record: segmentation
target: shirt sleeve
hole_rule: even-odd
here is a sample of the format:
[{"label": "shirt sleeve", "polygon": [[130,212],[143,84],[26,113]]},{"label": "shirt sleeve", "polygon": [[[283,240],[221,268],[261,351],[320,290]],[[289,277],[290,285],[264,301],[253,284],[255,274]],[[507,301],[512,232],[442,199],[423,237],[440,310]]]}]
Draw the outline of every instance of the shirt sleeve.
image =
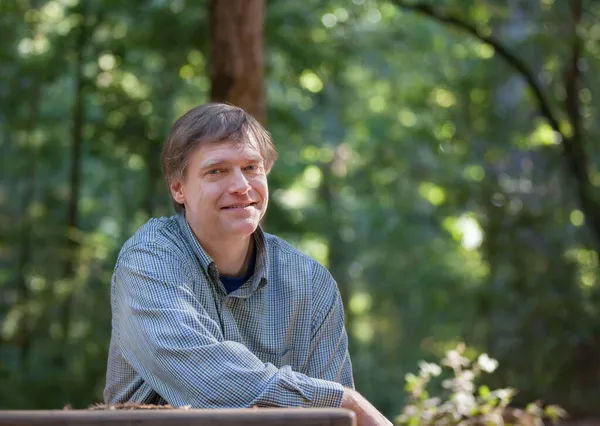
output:
[{"label": "shirt sleeve", "polygon": [[123,357],[142,378],[167,402],[176,407],[188,405],[197,408],[288,407],[339,407],[344,390],[341,384],[295,372],[287,365],[279,369],[269,363],[264,363],[240,343],[224,340],[219,324],[211,318],[193,293],[191,276],[176,254],[158,245],[150,246],[144,244],[130,248],[119,257],[113,276],[113,325]]},{"label": "shirt sleeve", "polygon": [[307,369],[306,372],[308,376],[315,377],[339,383],[346,387],[354,389],[354,384],[351,361],[348,349],[348,338],[344,323],[344,309],[340,293],[335,281],[327,269],[319,264],[314,273],[313,282],[314,301],[312,328],[312,336]]}]

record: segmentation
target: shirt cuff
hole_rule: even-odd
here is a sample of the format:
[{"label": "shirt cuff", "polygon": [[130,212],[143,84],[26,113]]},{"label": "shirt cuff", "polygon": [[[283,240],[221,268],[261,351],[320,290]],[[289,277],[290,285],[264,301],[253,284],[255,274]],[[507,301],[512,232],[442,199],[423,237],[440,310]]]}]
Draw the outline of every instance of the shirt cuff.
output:
[{"label": "shirt cuff", "polygon": [[309,406],[313,408],[329,407],[330,408],[338,408],[341,406],[344,392],[344,388],[340,383],[314,378],[308,378],[307,382],[313,387],[313,394]]}]

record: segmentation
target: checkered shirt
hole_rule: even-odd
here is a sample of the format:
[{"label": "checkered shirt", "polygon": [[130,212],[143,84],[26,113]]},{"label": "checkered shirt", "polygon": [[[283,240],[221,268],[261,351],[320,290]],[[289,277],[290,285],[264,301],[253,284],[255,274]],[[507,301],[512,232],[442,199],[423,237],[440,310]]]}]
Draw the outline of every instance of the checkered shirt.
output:
[{"label": "checkered shirt", "polygon": [[107,379],[104,395],[105,403],[149,403],[198,408],[275,407],[340,407],[344,387],[354,387],[344,321],[343,306],[337,286],[327,269],[280,238],[263,232],[260,226],[254,234],[257,256],[254,274],[243,286],[228,295],[220,279],[216,265],[199,244],[184,216],[176,215],[169,218],[151,219],[123,246],[116,263],[111,286],[112,332],[107,365]]}]

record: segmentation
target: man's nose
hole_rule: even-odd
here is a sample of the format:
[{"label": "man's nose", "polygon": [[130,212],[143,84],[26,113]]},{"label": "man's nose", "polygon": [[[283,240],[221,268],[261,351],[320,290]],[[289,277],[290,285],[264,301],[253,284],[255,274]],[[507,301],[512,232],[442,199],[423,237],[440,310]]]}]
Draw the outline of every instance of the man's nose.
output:
[{"label": "man's nose", "polygon": [[230,188],[230,191],[234,193],[239,193],[244,194],[248,192],[251,188],[248,180],[241,169],[235,169],[232,175],[232,180]]}]

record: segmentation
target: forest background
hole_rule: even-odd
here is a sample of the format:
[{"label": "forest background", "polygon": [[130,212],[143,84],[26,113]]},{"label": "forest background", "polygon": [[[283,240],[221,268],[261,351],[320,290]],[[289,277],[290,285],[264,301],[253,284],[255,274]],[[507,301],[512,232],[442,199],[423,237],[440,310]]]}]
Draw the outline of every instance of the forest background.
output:
[{"label": "forest background", "polygon": [[598,267],[600,244],[600,162],[598,110],[600,103],[600,3],[588,0],[431,0],[426,2],[359,0],[204,0],[0,0],[0,235],[0,408],[60,408],[68,403],[79,409],[102,399],[110,329],[109,287],[116,256],[123,242],[150,217],[173,214],[159,163],[160,146],[173,121],[189,108],[214,98],[241,105],[258,117],[272,133],[281,157],[270,175],[271,202],[265,226],[329,267],[343,294],[357,389],[388,416],[396,416],[404,405],[404,375],[417,372],[419,359],[434,361],[460,341],[499,360],[500,367],[490,378],[490,386],[515,386],[521,403],[536,399],[559,404],[575,415],[600,412],[600,339]]}]

